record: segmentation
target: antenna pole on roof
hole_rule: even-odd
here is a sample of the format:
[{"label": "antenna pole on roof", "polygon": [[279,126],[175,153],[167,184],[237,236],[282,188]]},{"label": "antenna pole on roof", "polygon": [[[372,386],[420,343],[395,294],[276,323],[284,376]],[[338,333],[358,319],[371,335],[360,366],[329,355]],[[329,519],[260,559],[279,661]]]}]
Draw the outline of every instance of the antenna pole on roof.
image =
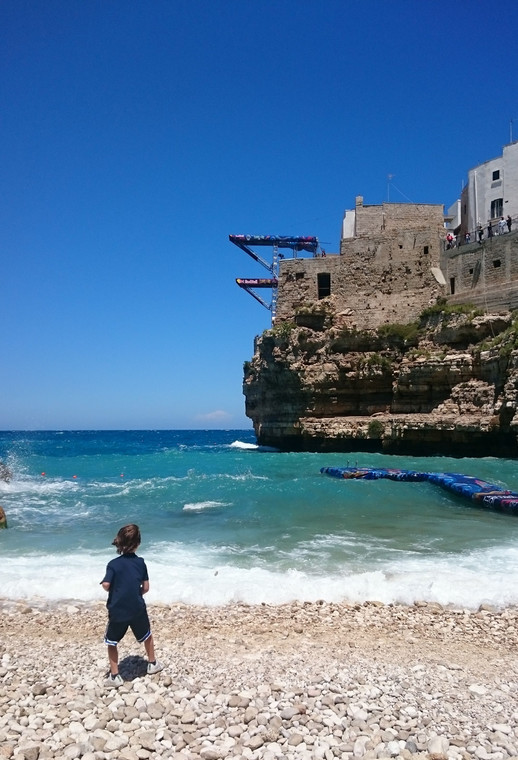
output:
[{"label": "antenna pole on roof", "polygon": [[393,178],[396,175],[390,174],[388,174],[387,177],[387,202],[390,202],[390,183]]}]

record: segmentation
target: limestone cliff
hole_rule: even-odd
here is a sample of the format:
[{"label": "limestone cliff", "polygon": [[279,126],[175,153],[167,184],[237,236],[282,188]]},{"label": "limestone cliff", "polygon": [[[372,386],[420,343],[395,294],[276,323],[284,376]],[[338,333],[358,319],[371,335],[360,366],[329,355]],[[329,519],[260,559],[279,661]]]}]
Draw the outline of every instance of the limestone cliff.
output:
[{"label": "limestone cliff", "polygon": [[438,307],[425,310],[417,323],[409,325],[385,325],[377,330],[359,331],[352,326],[346,312],[337,313],[331,297],[299,311],[292,322],[285,321],[257,338],[253,360],[245,364],[244,389],[247,416],[251,418],[259,443],[287,450],[326,451],[382,451],[386,453],[437,454],[460,456],[518,456],[518,321],[509,313],[482,316],[466,307]]}]

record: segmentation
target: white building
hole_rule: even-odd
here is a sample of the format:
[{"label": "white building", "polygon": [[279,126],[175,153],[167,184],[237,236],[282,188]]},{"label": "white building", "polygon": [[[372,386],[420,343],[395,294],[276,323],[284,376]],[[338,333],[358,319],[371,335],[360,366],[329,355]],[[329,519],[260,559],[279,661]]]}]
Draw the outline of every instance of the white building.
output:
[{"label": "white building", "polygon": [[464,233],[469,231],[474,239],[473,233],[479,223],[486,230],[489,221],[495,223],[502,217],[512,216],[514,230],[518,216],[518,140],[504,146],[502,155],[486,162],[468,171],[468,183],[462,194],[461,203],[462,229]]},{"label": "white building", "polygon": [[445,215],[445,227],[450,230],[456,235],[460,231],[461,221],[461,200],[457,199],[450,207]]}]

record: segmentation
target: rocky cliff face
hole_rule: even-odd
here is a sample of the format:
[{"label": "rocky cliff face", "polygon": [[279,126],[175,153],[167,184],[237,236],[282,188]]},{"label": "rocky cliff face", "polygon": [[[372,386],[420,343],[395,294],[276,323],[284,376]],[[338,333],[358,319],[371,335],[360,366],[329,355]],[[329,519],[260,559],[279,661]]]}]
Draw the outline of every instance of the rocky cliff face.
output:
[{"label": "rocky cliff face", "polygon": [[474,312],[458,313],[429,309],[414,325],[385,325],[376,331],[359,331],[351,327],[346,312],[336,313],[331,299],[325,299],[296,315],[294,322],[283,322],[258,338],[253,359],[245,365],[244,389],[247,416],[251,417],[259,443],[287,450],[326,451],[382,451],[386,453],[437,454],[460,456],[518,456],[518,323],[511,313],[477,316]]}]

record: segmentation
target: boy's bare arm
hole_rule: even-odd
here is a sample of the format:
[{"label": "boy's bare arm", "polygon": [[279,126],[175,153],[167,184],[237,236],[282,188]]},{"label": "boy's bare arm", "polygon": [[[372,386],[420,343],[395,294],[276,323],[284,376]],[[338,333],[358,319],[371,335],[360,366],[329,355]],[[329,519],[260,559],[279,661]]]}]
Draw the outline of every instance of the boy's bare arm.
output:
[{"label": "boy's bare arm", "polygon": [[110,583],[108,582],[102,582],[101,584],[103,588],[105,591],[109,591],[110,587]]},{"label": "boy's bare arm", "polygon": [[141,585],[141,591],[142,595],[146,594],[149,590],[150,584],[149,586],[149,581],[143,581]]}]

